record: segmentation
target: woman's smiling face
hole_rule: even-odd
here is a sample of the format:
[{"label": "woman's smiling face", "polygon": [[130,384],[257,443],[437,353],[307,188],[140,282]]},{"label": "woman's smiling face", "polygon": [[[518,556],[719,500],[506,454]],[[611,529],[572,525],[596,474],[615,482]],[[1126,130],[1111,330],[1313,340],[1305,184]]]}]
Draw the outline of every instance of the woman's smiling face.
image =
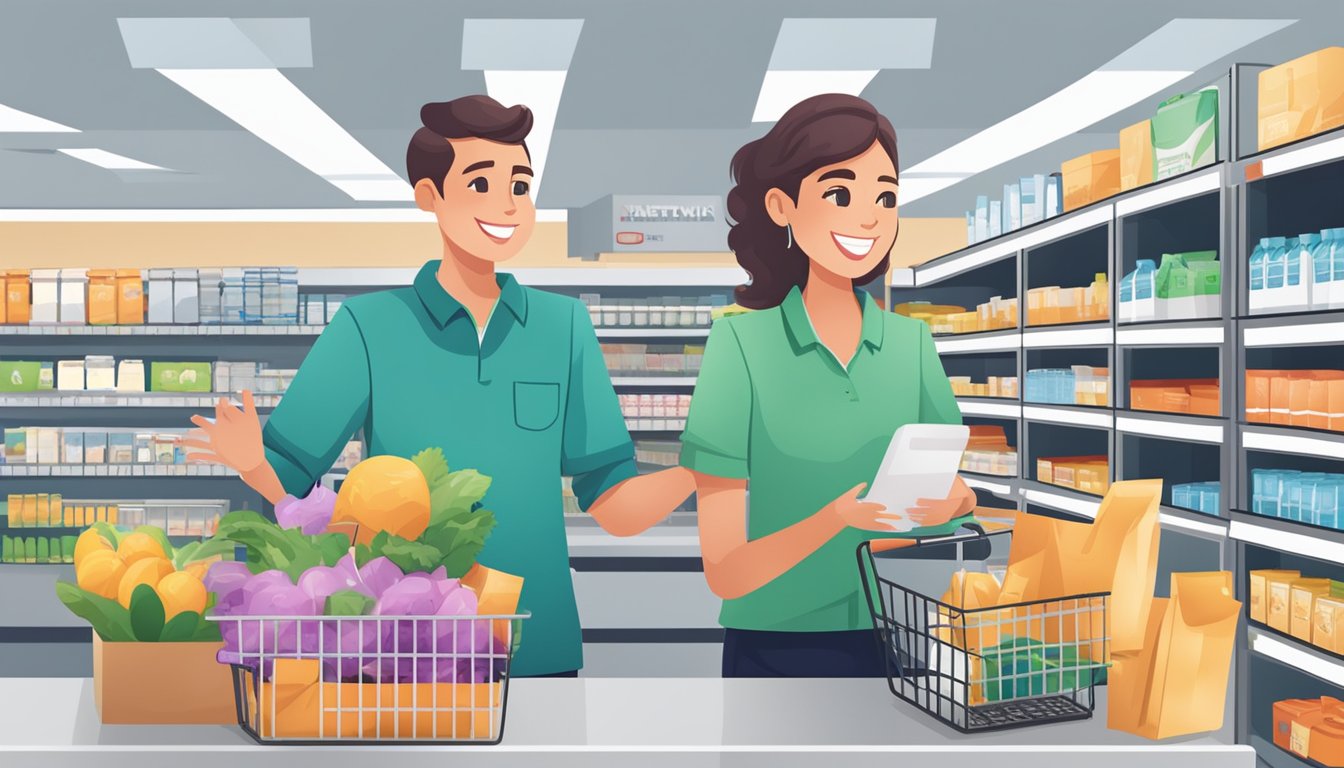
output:
[{"label": "woman's smiling face", "polygon": [[844,278],[857,279],[871,272],[890,251],[898,232],[897,173],[891,158],[881,145],[876,142],[857,157],[817,169],[801,181],[796,202],[782,190],[775,188],[766,193],[766,210],[777,225],[792,227],[793,247],[802,249],[815,266]]}]

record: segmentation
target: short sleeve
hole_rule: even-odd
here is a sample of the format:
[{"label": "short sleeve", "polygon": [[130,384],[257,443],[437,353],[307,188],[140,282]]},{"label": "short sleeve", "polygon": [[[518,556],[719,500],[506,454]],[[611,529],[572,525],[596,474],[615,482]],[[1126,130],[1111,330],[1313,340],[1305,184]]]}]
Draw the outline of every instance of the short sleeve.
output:
[{"label": "short sleeve", "polygon": [[586,310],[576,302],[571,321],[572,349],[562,443],[561,469],[563,474],[573,477],[573,487],[581,508],[586,510],[609,489],[638,474],[633,445],[594,330]]},{"label": "short sleeve", "polygon": [[920,323],[920,404],[919,422],[923,423],[944,424],[961,424],[963,420],[950,383],[943,366],[930,331],[927,325]]},{"label": "short sleeve", "polygon": [[707,342],[704,359],[697,380],[682,441],[681,465],[696,472],[724,478],[745,479],[749,476],[749,456],[748,449],[752,403],[752,387],[741,343],[731,322],[720,320],[715,324]]}]

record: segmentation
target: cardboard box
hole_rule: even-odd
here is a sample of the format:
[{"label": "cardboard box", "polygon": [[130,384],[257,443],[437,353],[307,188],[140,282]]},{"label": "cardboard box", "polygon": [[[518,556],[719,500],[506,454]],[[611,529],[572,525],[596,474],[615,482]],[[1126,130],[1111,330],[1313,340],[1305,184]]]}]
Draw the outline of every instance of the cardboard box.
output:
[{"label": "cardboard box", "polygon": [[29,274],[27,270],[9,270],[5,277],[6,307],[6,322],[10,324],[20,324],[27,325],[30,321],[30,311],[31,291],[29,279]]},{"label": "cardboard box", "polygon": [[105,642],[94,632],[93,641],[93,667],[95,703],[103,724],[207,724],[232,725],[237,723],[231,668],[215,660],[223,644],[203,642],[159,643]]},{"label": "cardboard box", "polygon": [[1120,149],[1111,149],[1090,153],[1062,163],[1064,194],[1063,204],[1066,211],[1076,209],[1119,193],[1120,189]]},{"label": "cardboard box", "polygon": [[1291,590],[1293,582],[1297,580],[1297,576],[1279,575],[1266,575],[1266,584],[1268,601],[1267,605],[1266,622],[1270,627],[1284,633],[1289,633],[1291,628]]},{"label": "cardboard box", "polygon": [[90,270],[88,274],[86,311],[88,325],[108,325],[117,323],[117,290],[116,273],[112,270]]},{"label": "cardboard box", "polygon": [[1251,620],[1264,624],[1268,624],[1267,613],[1267,596],[1268,592],[1267,579],[1274,577],[1285,578],[1291,580],[1300,578],[1300,572],[1296,570],[1256,570],[1249,573],[1249,615]]},{"label": "cardboard box", "polygon": [[143,280],[139,270],[131,269],[121,269],[116,271],[116,283],[117,323],[122,324],[143,324],[145,315],[145,306]]},{"label": "cardboard box", "polygon": [[1120,187],[1123,192],[1151,183],[1154,179],[1152,142],[1151,137],[1151,120],[1145,120],[1121,130],[1119,134],[1120,172]]},{"label": "cardboard box", "polygon": [[1258,86],[1258,143],[1260,151],[1344,126],[1344,47],[1328,47],[1260,72]]},{"label": "cardboard box", "polygon": [[1290,634],[1305,642],[1312,643],[1312,623],[1314,615],[1314,602],[1317,597],[1330,595],[1331,580],[1323,578],[1300,578],[1292,582],[1291,599]]},{"label": "cardboard box", "polygon": [[1338,654],[1344,654],[1344,599],[1327,595],[1316,597],[1313,613],[1312,643],[1325,650]]}]

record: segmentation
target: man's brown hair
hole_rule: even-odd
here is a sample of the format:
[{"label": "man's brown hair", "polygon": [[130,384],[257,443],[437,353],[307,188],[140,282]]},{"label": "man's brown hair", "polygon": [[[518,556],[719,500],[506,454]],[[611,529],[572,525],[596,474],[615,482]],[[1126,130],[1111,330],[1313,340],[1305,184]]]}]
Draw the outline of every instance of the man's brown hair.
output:
[{"label": "man's brown hair", "polygon": [[525,140],[533,124],[533,113],[525,106],[506,107],[486,95],[472,95],[445,102],[431,102],[422,106],[420,115],[423,126],[411,138],[407,152],[408,181],[414,186],[422,179],[430,178],[442,196],[444,181],[452,165],[455,153],[448,139],[480,138],[507,144],[520,144],[527,153]]}]

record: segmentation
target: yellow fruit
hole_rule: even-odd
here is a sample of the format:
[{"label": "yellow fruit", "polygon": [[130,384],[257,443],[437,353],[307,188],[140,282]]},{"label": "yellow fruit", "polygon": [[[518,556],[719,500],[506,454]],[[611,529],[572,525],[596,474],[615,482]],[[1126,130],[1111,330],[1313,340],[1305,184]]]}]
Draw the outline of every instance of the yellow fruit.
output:
[{"label": "yellow fruit", "polygon": [[408,459],[392,456],[377,456],[361,462],[349,472],[337,496],[332,521],[335,530],[341,530],[343,526],[358,525],[355,543],[370,543],[377,533],[384,531],[408,539],[416,539],[428,526],[430,515],[430,494],[424,475],[416,465]]},{"label": "yellow fruit", "polygon": [[91,528],[81,533],[77,540],[73,554],[73,562],[77,569],[87,556],[96,551],[114,551],[113,545],[97,531]]},{"label": "yellow fruit", "polygon": [[115,599],[118,595],[119,586],[127,569],[125,565],[113,550],[109,548],[87,553],[76,567],[76,581],[80,588],[109,599]]},{"label": "yellow fruit", "polygon": [[164,558],[148,557],[128,565],[117,589],[116,596],[119,603],[129,610],[132,595],[136,587],[143,583],[155,588],[162,578],[174,572],[171,562]]},{"label": "yellow fruit", "polygon": [[124,562],[129,566],[143,559],[149,558],[166,559],[167,555],[159,543],[152,537],[146,534],[138,532],[133,532],[123,537],[117,551]]},{"label": "yellow fruit", "polygon": [[180,571],[164,575],[155,588],[164,606],[165,618],[169,619],[185,611],[203,612],[207,601],[207,592],[201,580],[187,571]]}]

